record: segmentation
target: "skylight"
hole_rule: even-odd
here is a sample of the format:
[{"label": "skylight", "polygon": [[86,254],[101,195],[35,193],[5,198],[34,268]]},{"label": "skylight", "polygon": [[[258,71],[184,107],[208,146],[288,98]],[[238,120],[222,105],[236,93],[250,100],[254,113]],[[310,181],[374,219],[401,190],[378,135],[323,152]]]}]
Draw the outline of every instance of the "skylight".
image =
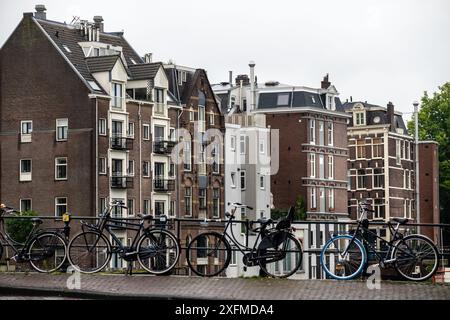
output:
[{"label": "skylight", "polygon": [[72,52],[68,46],[64,45],[63,44],[63,48],[67,51],[65,52],[71,53],[72,53]]},{"label": "skylight", "polygon": [[88,81],[88,82],[92,89],[94,89],[96,91],[101,91],[100,87],[99,87],[95,81]]}]

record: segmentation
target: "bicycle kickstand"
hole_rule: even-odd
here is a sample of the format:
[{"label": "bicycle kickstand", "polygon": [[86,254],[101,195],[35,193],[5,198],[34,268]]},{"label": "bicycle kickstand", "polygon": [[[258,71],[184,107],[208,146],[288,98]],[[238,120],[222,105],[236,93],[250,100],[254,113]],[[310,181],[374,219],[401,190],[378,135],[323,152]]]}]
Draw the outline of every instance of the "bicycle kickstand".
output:
[{"label": "bicycle kickstand", "polygon": [[128,275],[132,276],[133,266],[134,265],[130,262],[128,265],[126,273],[126,275],[130,274]]}]

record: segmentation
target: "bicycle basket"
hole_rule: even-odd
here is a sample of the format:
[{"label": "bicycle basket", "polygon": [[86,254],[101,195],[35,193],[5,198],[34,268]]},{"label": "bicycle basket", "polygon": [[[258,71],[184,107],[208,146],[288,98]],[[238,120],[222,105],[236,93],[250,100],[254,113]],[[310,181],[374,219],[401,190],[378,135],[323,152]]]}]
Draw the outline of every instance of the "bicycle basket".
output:
[{"label": "bicycle basket", "polygon": [[272,230],[269,230],[267,235],[263,238],[258,248],[261,249],[278,248],[279,245],[283,243],[286,239],[288,234],[287,232],[281,231],[274,229],[270,229]]},{"label": "bicycle basket", "polygon": [[286,217],[279,221],[276,226],[275,229],[277,230],[281,230],[290,228],[292,222],[294,218],[295,209],[294,207],[290,207],[289,211]]}]

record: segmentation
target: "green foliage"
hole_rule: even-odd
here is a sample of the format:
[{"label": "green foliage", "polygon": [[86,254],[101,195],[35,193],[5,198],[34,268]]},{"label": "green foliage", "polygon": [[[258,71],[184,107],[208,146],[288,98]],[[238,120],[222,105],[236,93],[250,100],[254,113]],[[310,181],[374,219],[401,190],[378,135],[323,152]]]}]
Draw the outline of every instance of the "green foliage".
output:
[{"label": "green foliage", "polygon": [[[28,237],[33,227],[33,226],[29,218],[20,219],[16,218],[12,219],[5,218],[6,230],[11,238],[17,242],[24,243]],[[25,211],[27,212],[22,212],[20,216],[28,217],[33,216],[37,216],[37,213],[33,211]]]},{"label": "green foliage", "polygon": [[[439,155],[440,197],[441,223],[450,223],[450,135],[450,82],[446,82],[443,86],[439,87],[439,91],[434,93],[431,98],[426,91],[421,100],[421,108],[418,115],[419,121],[419,140],[433,140],[439,143]],[[414,118],[408,122],[408,129],[410,133],[414,134]]]},{"label": "green foliage", "polygon": [[[306,220],[306,215],[305,202],[302,196],[300,194],[296,199],[294,206],[295,208],[294,220],[298,221],[301,220],[301,221]],[[274,220],[278,220],[283,218],[287,216],[289,209],[290,208],[276,208],[271,210],[271,218]]]}]

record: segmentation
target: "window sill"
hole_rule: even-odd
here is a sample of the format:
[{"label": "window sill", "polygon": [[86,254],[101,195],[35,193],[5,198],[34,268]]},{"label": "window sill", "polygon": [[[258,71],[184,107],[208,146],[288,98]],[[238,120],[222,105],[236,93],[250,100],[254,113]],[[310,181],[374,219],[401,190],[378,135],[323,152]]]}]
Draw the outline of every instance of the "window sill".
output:
[{"label": "window sill", "polygon": [[65,181],[69,180],[66,178],[62,179],[64,178],[57,179],[56,177],[55,180],[56,181]]}]

